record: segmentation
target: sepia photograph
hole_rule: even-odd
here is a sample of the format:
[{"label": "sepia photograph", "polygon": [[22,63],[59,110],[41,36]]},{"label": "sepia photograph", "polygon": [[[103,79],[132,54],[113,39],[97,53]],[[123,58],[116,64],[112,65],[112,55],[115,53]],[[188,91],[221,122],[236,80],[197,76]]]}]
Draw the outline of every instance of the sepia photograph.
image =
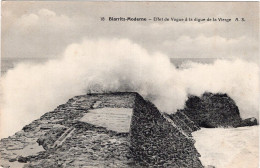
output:
[{"label": "sepia photograph", "polygon": [[260,108],[259,35],[259,2],[233,2],[150,1],[37,1],[1,1],[1,45],[0,106],[0,168],[150,168],[259,168],[259,112]]}]

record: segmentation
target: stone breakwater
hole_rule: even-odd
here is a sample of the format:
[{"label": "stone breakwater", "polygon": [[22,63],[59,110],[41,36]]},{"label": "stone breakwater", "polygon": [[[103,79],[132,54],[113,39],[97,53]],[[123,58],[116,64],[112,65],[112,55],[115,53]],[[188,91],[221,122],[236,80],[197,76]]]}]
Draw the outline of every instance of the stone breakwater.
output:
[{"label": "stone breakwater", "polygon": [[[92,94],[77,96],[71,99],[66,103],[57,107],[54,111],[49,112],[25,127],[14,135],[0,140],[0,150],[1,154],[0,165],[5,168],[8,167],[31,167],[35,168],[66,167],[174,167],[178,168],[185,167],[203,167],[199,159],[199,154],[194,146],[194,141],[189,133],[197,128],[187,116],[181,119],[172,120],[168,115],[162,113],[151,103],[145,100],[138,93],[108,93],[106,94]],[[120,108],[120,115],[114,112],[114,123],[123,124],[119,122],[126,120],[129,121],[129,115],[131,121],[129,126],[124,127],[123,132],[115,131],[113,126],[107,125],[112,123],[111,121],[107,122],[104,118],[96,125],[94,120],[90,124],[83,119],[89,115],[91,111],[95,113],[95,117],[102,117],[99,113],[98,109],[106,110],[106,108]],[[128,115],[122,117],[124,108],[127,109]]]},{"label": "stone breakwater", "polygon": [[137,96],[135,103],[130,134],[131,145],[130,147],[133,154],[134,159],[138,161],[142,166],[146,167],[147,165],[151,166],[160,167],[178,167],[182,168],[187,167],[194,167],[198,168],[203,167],[199,159],[200,155],[197,151],[194,146],[194,141],[190,135],[182,129],[182,126],[177,124],[166,115],[160,113],[158,109],[151,103],[144,100],[141,96]]}]

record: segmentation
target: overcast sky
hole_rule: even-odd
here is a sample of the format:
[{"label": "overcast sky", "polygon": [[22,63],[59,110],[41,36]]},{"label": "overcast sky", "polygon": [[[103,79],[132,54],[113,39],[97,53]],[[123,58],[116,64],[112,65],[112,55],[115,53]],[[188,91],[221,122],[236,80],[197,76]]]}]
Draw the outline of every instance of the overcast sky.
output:
[{"label": "overcast sky", "polygon": [[[12,57],[17,58],[55,58],[62,54],[62,53],[70,43],[79,43],[84,39],[113,38],[126,38],[142,46],[150,52],[161,52],[173,58],[187,57],[212,58],[224,57],[225,58],[241,58],[251,60],[257,60],[258,56],[259,40],[259,2],[84,2],[80,1],[72,2],[65,1],[55,2],[25,2],[11,1],[9,2],[2,2],[2,58]],[[121,17],[166,17],[183,18],[187,17],[196,18],[229,18],[233,20],[232,22],[209,22],[205,23],[193,22],[155,22],[151,21],[147,22],[104,22],[100,21],[100,17]],[[245,18],[246,22],[234,22],[234,18]]]}]

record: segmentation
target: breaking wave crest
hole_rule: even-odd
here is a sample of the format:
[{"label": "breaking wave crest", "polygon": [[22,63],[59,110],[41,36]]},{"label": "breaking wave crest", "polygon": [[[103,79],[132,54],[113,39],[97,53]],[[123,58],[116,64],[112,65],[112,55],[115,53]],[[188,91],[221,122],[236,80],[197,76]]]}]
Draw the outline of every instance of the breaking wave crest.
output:
[{"label": "breaking wave crest", "polygon": [[234,99],[239,108],[242,118],[253,117],[258,117],[259,103],[259,68],[256,63],[248,62],[241,60],[217,60],[210,64],[204,64],[192,62],[187,62],[180,67],[182,68],[176,68],[171,62],[168,56],[161,53],[150,53],[137,44],[125,39],[102,39],[98,40],[86,40],[79,44],[70,44],[60,58],[41,64],[23,63],[18,64],[14,69],[8,71],[6,75],[1,79],[2,91],[1,116],[1,136],[9,135],[20,129],[25,125],[38,118],[44,113],[53,109],[60,104],[64,103],[71,97],[89,92],[136,91],[146,98],[150,99],[160,110],[169,113],[174,113],[178,109],[183,107],[188,94],[200,95],[207,91],[215,93],[219,92],[226,93]]}]

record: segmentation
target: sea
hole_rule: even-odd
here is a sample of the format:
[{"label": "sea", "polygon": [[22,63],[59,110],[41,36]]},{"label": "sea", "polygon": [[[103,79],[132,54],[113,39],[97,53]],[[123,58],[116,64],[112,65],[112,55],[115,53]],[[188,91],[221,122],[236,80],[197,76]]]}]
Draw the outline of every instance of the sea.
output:
[{"label": "sea", "polygon": [[1,61],[1,76],[5,74],[6,74],[7,71],[13,69],[17,64],[22,63],[28,63],[26,62],[35,63],[43,63],[49,60],[48,58],[2,58]]},{"label": "sea", "polygon": [[[13,69],[17,64],[22,63],[29,63],[27,62],[34,63],[42,63],[46,62],[51,59],[49,58],[2,58],[1,61],[1,76],[3,76],[9,70]],[[179,67],[179,66],[185,62],[189,62],[188,61],[200,63],[207,64],[213,63],[216,59],[217,58],[170,58],[171,63],[173,63],[178,69]]]}]

